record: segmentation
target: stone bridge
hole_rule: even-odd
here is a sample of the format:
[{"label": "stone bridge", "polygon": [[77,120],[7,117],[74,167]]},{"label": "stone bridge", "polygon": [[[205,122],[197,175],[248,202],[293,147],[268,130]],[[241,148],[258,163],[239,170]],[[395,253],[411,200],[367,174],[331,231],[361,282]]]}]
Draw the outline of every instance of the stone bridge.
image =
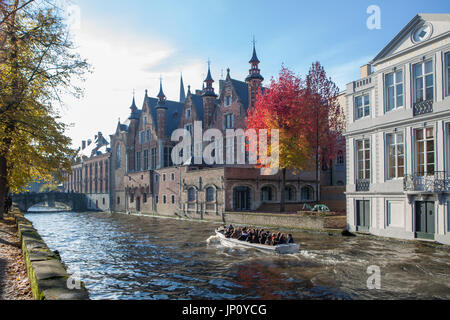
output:
[{"label": "stone bridge", "polygon": [[15,203],[22,212],[26,212],[32,207],[38,204],[42,203],[46,203],[50,207],[55,207],[55,203],[62,203],[70,207],[71,211],[75,211],[82,212],[87,211],[87,198],[84,194],[74,193],[50,192],[46,193],[25,193],[21,194],[13,195],[13,203]]}]

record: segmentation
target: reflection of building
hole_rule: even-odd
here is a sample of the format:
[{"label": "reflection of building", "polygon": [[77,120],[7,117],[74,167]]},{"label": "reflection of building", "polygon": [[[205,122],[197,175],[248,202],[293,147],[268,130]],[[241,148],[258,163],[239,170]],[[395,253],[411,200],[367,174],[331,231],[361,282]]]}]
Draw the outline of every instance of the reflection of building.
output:
[{"label": "reflection of building", "polygon": [[[258,59],[254,48],[249,74],[244,82],[232,79],[228,68],[226,78],[219,81],[219,91],[217,95],[213,86],[214,81],[209,70],[202,90],[192,91],[189,85],[186,95],[181,78],[179,101],[170,101],[165,97],[162,81],[156,98],[150,97],[146,90],[142,109],[138,109],[134,97],[130,109],[130,116],[126,122],[117,124],[116,132],[111,135],[110,170],[110,209],[114,211],[125,211],[187,216],[197,218],[221,219],[225,211],[275,210],[279,208],[281,192],[281,175],[261,176],[260,170],[248,165],[202,165],[186,164],[182,166],[173,166],[171,154],[174,143],[170,138],[175,129],[184,128],[193,133],[195,121],[202,121],[204,130],[212,128],[217,129],[225,135],[227,129],[245,128],[245,119],[248,108],[252,106],[258,93],[262,90],[263,78],[260,73]],[[287,209],[296,210],[302,207],[301,203],[314,201],[316,181],[314,172],[301,172],[297,174],[288,173],[286,191]],[[322,175],[322,181],[328,181],[326,169]],[[342,166],[340,162],[337,167]]]},{"label": "reflection of building", "polygon": [[419,14],[372,60],[371,64],[361,68],[361,79],[348,84],[346,93],[347,125],[347,201],[348,225],[351,230],[364,231],[379,235],[407,239],[431,239],[450,244],[449,204],[450,98],[450,14]]}]

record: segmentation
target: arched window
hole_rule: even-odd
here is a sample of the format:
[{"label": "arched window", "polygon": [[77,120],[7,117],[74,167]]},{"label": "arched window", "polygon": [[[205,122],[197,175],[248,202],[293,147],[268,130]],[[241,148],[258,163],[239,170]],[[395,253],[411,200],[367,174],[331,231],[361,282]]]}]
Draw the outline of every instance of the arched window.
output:
[{"label": "arched window", "polygon": [[306,186],[301,189],[301,197],[302,201],[313,201],[314,199],[314,192],[313,188],[309,186]]},{"label": "arched window", "polygon": [[216,192],[215,188],[211,187],[208,187],[206,190],[206,201],[209,202],[214,202],[216,199]]},{"label": "arched window", "polygon": [[288,201],[295,201],[296,196],[295,195],[295,191],[294,187],[290,186],[286,186],[285,191],[285,200]]},{"label": "arched window", "polygon": [[275,197],[274,187],[266,186],[261,189],[261,201],[274,201]]},{"label": "arched window", "polygon": [[192,187],[188,189],[188,201],[191,202],[196,201],[196,193],[197,193],[195,188]]}]

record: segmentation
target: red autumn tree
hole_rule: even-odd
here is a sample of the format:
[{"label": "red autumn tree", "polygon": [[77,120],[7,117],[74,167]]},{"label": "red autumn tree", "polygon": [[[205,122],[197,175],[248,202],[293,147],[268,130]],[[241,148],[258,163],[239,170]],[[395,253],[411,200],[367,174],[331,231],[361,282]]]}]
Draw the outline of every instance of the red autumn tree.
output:
[{"label": "red autumn tree", "polygon": [[315,158],[316,182],[316,199],[319,200],[319,184],[320,166],[321,162],[327,164],[336,158],[339,151],[343,149],[345,142],[342,136],[345,123],[337,98],[339,93],[339,89],[335,83],[329,78],[328,78],[324,69],[318,61],[312,64],[306,79],[305,96],[306,108],[307,112],[305,115],[311,120],[304,133],[310,143],[311,148]]},{"label": "red autumn tree", "polygon": [[[269,87],[265,89],[263,94],[259,93],[254,106],[249,111],[246,120],[247,128],[259,130],[262,129],[268,129],[269,142],[274,129],[279,130],[279,145],[274,147],[268,144],[268,152],[272,154],[277,152],[279,161],[276,165],[282,172],[281,204],[280,209],[281,213],[285,211],[285,191],[286,173],[287,169],[300,170],[305,170],[310,163],[311,155],[310,147],[305,135],[304,127],[309,125],[310,119],[304,116],[308,112],[305,109],[308,105],[305,100],[305,82],[291,71],[283,66],[277,80],[272,79]],[[265,158],[258,158],[259,162],[258,167],[265,166],[273,167],[275,166],[264,162]],[[250,146],[251,152],[256,152],[257,143]]]},{"label": "red autumn tree", "polygon": [[[285,211],[285,192],[286,172],[288,168],[294,171],[310,170],[312,166],[316,168],[316,199],[319,199],[319,186],[320,162],[335,159],[338,151],[342,149],[344,141],[341,136],[344,124],[342,115],[337,100],[339,89],[326,75],[325,70],[317,61],[312,66],[305,80],[295,74],[283,66],[277,80],[272,79],[269,87],[259,94],[253,108],[249,109],[246,124],[248,129],[268,129],[270,139],[270,131],[278,128],[280,144],[277,150],[268,150],[272,152],[279,152],[279,167],[282,171],[282,182],[280,212]],[[258,146],[254,144],[249,147],[253,153]],[[268,165],[260,162],[258,166]]]}]

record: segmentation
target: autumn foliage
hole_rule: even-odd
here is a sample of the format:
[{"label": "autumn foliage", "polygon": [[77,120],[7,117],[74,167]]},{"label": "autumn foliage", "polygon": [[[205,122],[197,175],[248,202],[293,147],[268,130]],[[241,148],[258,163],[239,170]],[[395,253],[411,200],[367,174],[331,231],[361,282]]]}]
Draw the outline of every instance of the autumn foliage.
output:
[{"label": "autumn foliage", "polygon": [[[304,79],[296,75],[290,70],[283,66],[277,79],[272,79],[270,85],[258,95],[255,105],[249,111],[246,120],[247,129],[266,129],[270,132],[274,129],[279,129],[280,141],[278,150],[270,150],[270,152],[279,152],[279,166],[283,173],[283,183],[285,180],[286,168],[294,171],[315,169],[319,171],[321,161],[328,161],[336,158],[338,150],[342,150],[344,141],[342,135],[344,124],[344,119],[337,101],[339,90],[335,84],[326,75],[324,68],[317,62],[315,62]],[[282,212],[284,208],[284,188],[282,188]],[[251,145],[250,150],[254,152],[257,145]],[[263,166],[263,162],[258,165]]]}]

